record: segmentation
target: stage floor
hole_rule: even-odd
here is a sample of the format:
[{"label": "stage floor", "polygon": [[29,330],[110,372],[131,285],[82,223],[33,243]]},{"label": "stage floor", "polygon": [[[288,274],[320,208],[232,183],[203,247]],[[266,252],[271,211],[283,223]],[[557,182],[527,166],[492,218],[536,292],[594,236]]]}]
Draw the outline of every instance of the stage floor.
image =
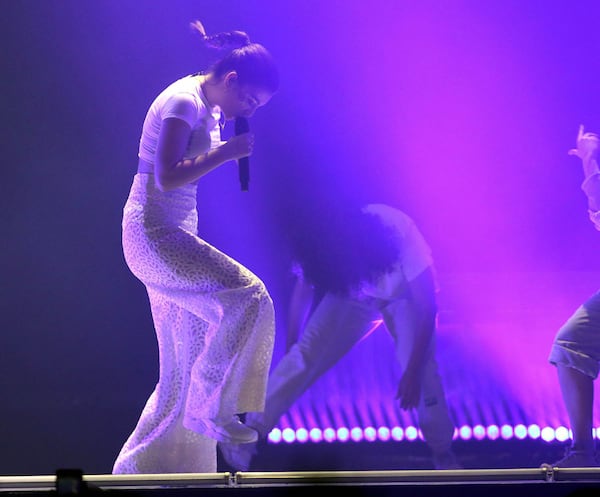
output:
[{"label": "stage floor", "polygon": [[0,476],[0,494],[20,497],[53,494],[65,495],[98,493],[125,494],[131,497],[294,497],[341,486],[347,497],[425,496],[430,497],[553,497],[600,496],[600,468],[565,469],[539,465],[558,460],[563,454],[565,444],[550,444],[540,441],[497,441],[455,442],[455,451],[465,470],[431,470],[430,453],[423,442],[398,443],[264,444],[248,472],[236,472],[219,459],[218,473],[112,475],[84,468],[50,469],[51,474],[34,475],[21,473],[16,476]]},{"label": "stage floor", "polygon": [[98,475],[74,474],[60,470],[54,475],[0,477],[0,491],[9,494],[57,494],[68,495],[97,493],[126,494],[133,496],[162,496],[166,495],[193,496],[229,495],[252,496],[305,495],[316,490],[321,492],[332,487],[344,487],[345,495],[378,496],[396,495],[425,496],[494,496],[498,495],[523,496],[600,496],[600,468],[586,468],[564,469],[546,467],[534,469],[450,470],[354,471],[251,472],[195,474]]}]

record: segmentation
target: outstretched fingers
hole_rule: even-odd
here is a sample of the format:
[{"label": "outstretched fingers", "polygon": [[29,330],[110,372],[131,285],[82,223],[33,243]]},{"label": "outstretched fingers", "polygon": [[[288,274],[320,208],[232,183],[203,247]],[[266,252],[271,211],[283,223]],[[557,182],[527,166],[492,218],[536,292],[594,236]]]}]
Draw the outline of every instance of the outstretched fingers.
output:
[{"label": "outstretched fingers", "polygon": [[578,132],[576,140],[577,147],[569,150],[568,151],[568,155],[572,155],[579,156],[579,152],[578,147],[584,135],[584,125],[580,123],[578,130]]}]

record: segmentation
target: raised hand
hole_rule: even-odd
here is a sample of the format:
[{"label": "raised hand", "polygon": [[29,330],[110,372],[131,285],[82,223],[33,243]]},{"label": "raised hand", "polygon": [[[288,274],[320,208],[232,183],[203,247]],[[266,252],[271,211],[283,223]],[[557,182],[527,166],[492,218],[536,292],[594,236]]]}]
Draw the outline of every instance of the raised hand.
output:
[{"label": "raised hand", "polygon": [[584,126],[580,124],[576,142],[576,148],[570,149],[568,152],[569,155],[574,155],[584,160],[595,159],[597,156],[600,140],[598,134],[589,132],[584,132]]}]

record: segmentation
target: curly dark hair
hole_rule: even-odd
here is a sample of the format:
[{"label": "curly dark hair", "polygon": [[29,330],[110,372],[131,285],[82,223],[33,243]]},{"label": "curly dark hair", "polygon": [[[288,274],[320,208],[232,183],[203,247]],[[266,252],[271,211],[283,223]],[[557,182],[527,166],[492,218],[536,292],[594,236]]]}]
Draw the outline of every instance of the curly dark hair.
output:
[{"label": "curly dark hair", "polygon": [[363,211],[362,206],[333,204],[318,208],[315,204],[295,210],[293,220],[288,224],[287,234],[294,262],[300,265],[306,281],[322,292],[329,292],[345,295],[364,281],[373,282],[379,276],[388,271],[399,258],[401,240],[393,230],[381,222],[378,216]]}]

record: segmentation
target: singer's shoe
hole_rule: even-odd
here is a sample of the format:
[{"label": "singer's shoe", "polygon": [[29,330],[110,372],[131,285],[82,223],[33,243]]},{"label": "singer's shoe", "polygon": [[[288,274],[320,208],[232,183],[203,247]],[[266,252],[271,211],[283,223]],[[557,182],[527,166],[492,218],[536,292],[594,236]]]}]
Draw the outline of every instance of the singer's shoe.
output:
[{"label": "singer's shoe", "polygon": [[227,420],[205,419],[195,419],[191,422],[184,423],[187,428],[203,435],[221,442],[236,444],[246,444],[258,441],[258,432],[242,423],[236,414]]},{"label": "singer's shoe", "polygon": [[219,443],[218,446],[222,456],[226,463],[235,471],[240,471],[245,472],[249,471],[252,459],[257,452],[257,443],[239,444],[223,443]]}]

